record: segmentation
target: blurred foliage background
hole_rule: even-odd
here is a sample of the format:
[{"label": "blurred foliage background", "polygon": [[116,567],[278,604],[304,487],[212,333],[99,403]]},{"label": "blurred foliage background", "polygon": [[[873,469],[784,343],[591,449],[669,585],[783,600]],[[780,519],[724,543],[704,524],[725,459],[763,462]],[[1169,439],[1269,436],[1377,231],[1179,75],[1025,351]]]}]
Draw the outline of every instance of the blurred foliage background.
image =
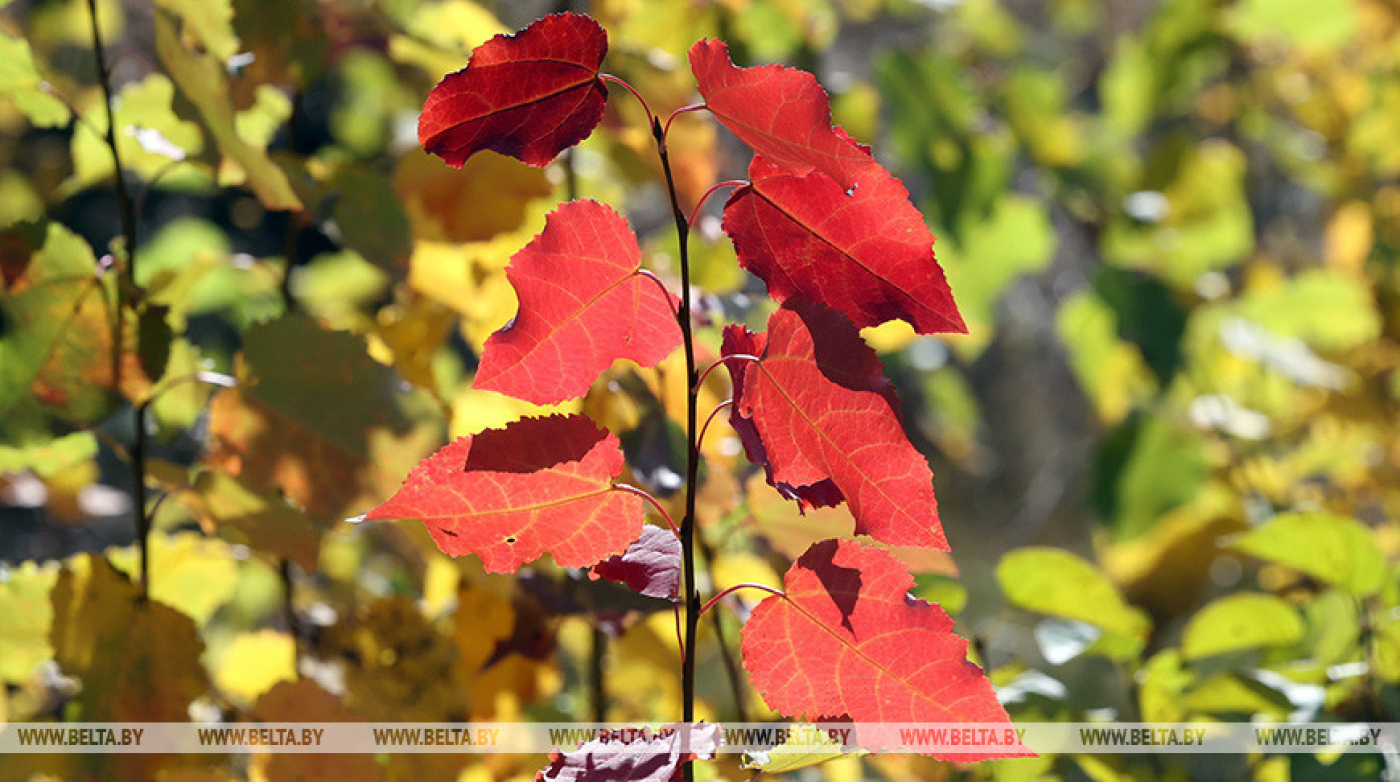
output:
[{"label": "blurred foliage background", "polygon": [[[700,36],[724,37],[740,65],[781,61],[814,71],[832,95],[835,118],[903,178],[926,215],[971,335],[919,338],[900,323],[866,332],[898,385],[911,438],[930,458],[954,557],[904,552],[923,595],[957,617],[1016,720],[1400,720],[1400,7],[1386,0],[685,0],[602,0],[571,3],[390,0],[100,0],[96,5],[116,100],[114,133],[134,211],[135,251],[126,242],[88,5],[81,0],[0,0],[0,715],[6,721],[675,719],[680,711],[679,657],[669,607],[544,563],[517,577],[485,576],[475,558],[445,559],[416,525],[344,523],[389,495],[411,466],[446,440],[535,411],[469,386],[480,345],[516,308],[502,269],[557,202],[576,195],[609,201],[628,213],[656,273],[674,284],[674,239],[650,136],[637,102],[614,93],[604,128],[543,172],[488,153],[454,172],[416,148],[416,112],[429,88],[483,40],[565,6],[595,15],[611,35],[606,70],[629,79],[661,113],[695,100],[684,53]],[[906,756],[836,757],[793,778],[1370,779],[1400,771],[1382,754],[1077,756],[959,766]],[[4,778],[528,778],[545,762],[537,756],[66,756],[0,757]],[[709,585],[772,582],[810,542],[851,528],[843,509],[800,516],[755,481],[723,425],[707,439],[702,518]],[[576,406],[623,436],[636,482],[672,496],[683,457],[684,366],[673,360],[652,371],[619,365]],[[696,230],[697,277],[710,319],[764,322],[762,287],[735,267],[712,200]],[[772,716],[727,666],[746,605],[741,598],[701,635],[702,715],[719,720]],[[746,169],[740,148],[702,114],[678,119],[670,143],[684,202]],[[140,596],[135,481],[148,485],[150,602]],[[706,779],[753,774],[732,757],[700,767]],[[702,353],[718,351],[718,328],[701,329]],[[707,400],[727,398],[716,373]]]}]

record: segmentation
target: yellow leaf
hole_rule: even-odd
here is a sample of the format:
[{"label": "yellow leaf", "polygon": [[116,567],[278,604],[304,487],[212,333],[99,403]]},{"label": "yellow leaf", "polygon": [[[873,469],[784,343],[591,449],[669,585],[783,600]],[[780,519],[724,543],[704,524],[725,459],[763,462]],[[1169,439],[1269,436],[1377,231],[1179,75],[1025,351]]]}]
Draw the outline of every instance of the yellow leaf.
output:
[{"label": "yellow leaf", "polygon": [[294,639],[286,633],[268,629],[238,635],[223,652],[215,672],[215,681],[221,690],[239,702],[250,705],[262,694],[281,681],[294,681],[296,677],[296,651]]}]

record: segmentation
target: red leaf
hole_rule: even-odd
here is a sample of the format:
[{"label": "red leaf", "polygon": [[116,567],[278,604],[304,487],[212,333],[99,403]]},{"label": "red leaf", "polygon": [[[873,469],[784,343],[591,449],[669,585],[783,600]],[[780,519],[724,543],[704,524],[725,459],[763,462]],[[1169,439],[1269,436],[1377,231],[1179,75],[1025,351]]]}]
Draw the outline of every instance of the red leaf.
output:
[{"label": "red leaf", "polygon": [[628,358],[644,366],[656,365],[680,344],[681,335],[672,310],[676,298],[639,272],[642,252],[625,219],[613,209],[596,201],[584,200],[563,203],[547,217],[545,229],[513,257],[506,273],[521,302],[516,317],[486,341],[474,385],[539,404],[549,404],[584,395],[593,381],[617,358]]},{"label": "red leaf", "polygon": [[[742,631],[741,649],[752,683],[768,705],[780,713],[802,719],[844,718],[856,723],[1011,723],[980,668],[966,660],[967,642],[952,633],[953,622],[940,607],[907,595],[915,581],[890,552],[835,538],[815,544],[791,567],[784,579],[785,597],[769,596],[756,607]],[[896,748],[900,742],[897,733],[860,724],[855,742],[872,750]],[[1030,755],[1018,741],[1001,754],[957,754],[959,760]]]},{"label": "red leaf", "polygon": [[643,510],[639,497],[612,489],[611,481],[620,473],[624,458],[618,439],[580,414],[518,420],[501,429],[458,438],[415,467],[396,494],[366,515],[366,519],[418,519],[423,521],[440,549],[450,555],[478,554],[487,572],[512,572],[549,551],[561,567],[585,567],[624,550],[641,533]]},{"label": "red leaf", "polygon": [[645,525],[641,537],[630,545],[623,554],[611,557],[593,566],[589,573],[591,579],[603,578],[618,583],[623,583],[640,594],[675,601],[678,596],[682,547],[678,539],[671,531],[651,525]]},{"label": "red leaf", "polygon": [[558,153],[587,137],[602,119],[608,90],[597,75],[608,46],[605,31],[588,16],[564,13],[544,17],[515,35],[499,35],[474,50],[467,67],[446,76],[429,94],[419,120],[419,140],[426,150],[443,158],[450,166],[459,167],[473,154],[486,148],[518,159],[533,166],[546,166]]},{"label": "red leaf", "polygon": [[689,52],[691,68],[707,107],[724,126],[752,149],[793,174],[801,176],[819,169],[848,190],[863,181],[865,171],[876,165],[868,153],[832,127],[828,97],[811,73],[776,65],[738,69],[729,59],[727,43],[707,38],[696,43]]},{"label": "red leaf", "polygon": [[932,234],[899,180],[875,164],[865,173],[860,186],[849,196],[837,182],[820,172],[795,177],[761,156],[755,156],[750,167],[750,184],[734,192],[725,206],[723,226],[734,242],[740,264],[764,280],[771,295],[780,302],[798,294],[844,312],[857,327],[874,326],[893,319],[906,320],[918,333],[967,332],[945,277],[934,256]]},{"label": "red leaf", "polygon": [[768,469],[770,480],[785,495],[813,506],[834,505],[822,484],[826,480],[849,503],[858,534],[869,534],[883,543],[949,549],[938,518],[931,473],[925,458],[907,441],[898,413],[898,398],[883,374],[881,362],[843,315],[803,299],[794,297],[770,316],[768,335],[748,335],[735,326],[725,327],[726,347],[763,346],[760,362],[728,361],[735,387],[735,403],[731,420],[754,458],[753,441],[762,445],[756,461]]},{"label": "red leaf", "polygon": [[673,782],[682,778],[680,766],[683,761],[712,758],[720,743],[719,726],[697,723],[689,732],[688,751],[682,753],[682,732],[654,732],[648,728],[628,729],[580,745],[578,749],[567,753],[550,752],[551,764],[537,773],[535,782]]}]

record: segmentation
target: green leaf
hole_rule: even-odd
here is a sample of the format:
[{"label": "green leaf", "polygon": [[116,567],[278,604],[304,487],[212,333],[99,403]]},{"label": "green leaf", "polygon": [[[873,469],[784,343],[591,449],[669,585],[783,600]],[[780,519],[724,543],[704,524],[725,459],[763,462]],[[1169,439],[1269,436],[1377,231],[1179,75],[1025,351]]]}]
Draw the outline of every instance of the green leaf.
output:
[{"label": "green leaf", "polygon": [[[194,533],[181,533],[172,535],[154,534],[149,537],[150,570],[151,574],[150,596],[192,618],[196,625],[202,626],[232,595],[238,579],[238,566],[229,545],[221,540]],[[139,561],[134,547],[109,551],[108,558],[112,565],[135,580],[139,577]]]},{"label": "green leaf", "polygon": [[1248,42],[1265,45],[1279,38],[1312,53],[1331,52],[1354,40],[1359,23],[1355,5],[1351,3],[1324,3],[1313,0],[1244,0],[1229,9],[1228,21],[1235,34]]},{"label": "green leaf", "polygon": [[52,658],[54,652],[48,640],[53,613],[50,602],[50,592],[58,577],[58,568],[52,564],[41,566],[33,562],[25,562],[17,568],[0,567],[0,636],[6,640],[0,647],[0,681],[17,684],[28,681],[37,666]]},{"label": "green leaf", "polygon": [[1226,595],[1204,607],[1191,619],[1184,630],[1181,651],[1183,657],[1189,661],[1215,655],[1265,647],[1287,646],[1302,638],[1304,627],[1296,609],[1286,601],[1271,595],[1248,593]]},{"label": "green leaf", "polygon": [[51,417],[71,423],[89,423],[101,418],[109,411],[114,398],[114,324],[109,309],[112,282],[96,275],[97,263],[86,241],[57,223],[50,223],[45,231],[42,246],[19,265],[22,272],[6,285],[7,295],[0,300],[0,429],[15,437],[19,431],[42,432]]},{"label": "green leaf", "polygon": [[1378,592],[1384,584],[1386,572],[1384,557],[1367,527],[1352,519],[1321,512],[1279,514],[1262,526],[1238,537],[1231,544],[1233,548],[1260,558],[1289,566],[1327,583],[1343,587],[1355,595],[1366,596]]},{"label": "green leaf", "polygon": [[1044,204],[1013,193],[997,200],[990,215],[965,221],[959,232],[963,239],[957,246],[945,239],[936,243],[935,249],[972,334],[989,334],[996,303],[1007,288],[1021,276],[1043,270],[1052,258],[1056,243],[1055,234]]},{"label": "green leaf", "polygon": [[28,42],[21,38],[15,38],[4,32],[0,32],[0,96],[8,97],[36,127],[62,127],[70,121],[71,113],[66,104],[44,90],[45,81],[39,72]]},{"label": "green leaf", "polygon": [[1152,624],[1146,613],[1125,603],[1114,584],[1091,563],[1067,551],[1052,548],[1032,547],[1010,551],[996,566],[996,576],[1008,601],[1027,610],[1087,623],[1130,642],[1105,649],[1111,656],[1122,659],[1136,656],[1147,638]]},{"label": "green leaf", "polygon": [[238,165],[246,177],[246,183],[267,208],[275,210],[300,210],[302,206],[281,169],[276,166],[262,149],[255,147],[239,136],[229,87],[222,64],[210,56],[196,54],[182,44],[175,16],[159,9],[155,14],[156,48],[161,61],[182,93],[197,109],[201,119],[225,157]]},{"label": "green leaf", "polygon": [[[203,150],[204,140],[198,125],[179,118],[172,107],[176,86],[164,75],[152,72],[139,81],[125,84],[114,100],[116,139],[124,170],[148,180],[154,179],[175,161],[198,155]],[[76,126],[72,141],[73,175],[64,185],[65,192],[74,193],[108,179],[113,175],[114,161],[106,140],[107,118],[106,108],[100,101],[84,111],[82,121]]]},{"label": "green leaf", "polygon": [[81,431],[70,433],[52,440],[28,444],[0,443],[0,475],[31,470],[40,477],[49,478],[94,458],[98,452],[98,441],[91,431]]},{"label": "green leaf", "polygon": [[1382,322],[1369,285],[1361,278],[1335,269],[1310,269],[1300,273],[1283,286],[1250,291],[1238,305],[1238,314],[1263,326],[1279,336],[1297,338],[1316,348],[1326,350],[1344,350],[1356,347],[1380,337]]}]

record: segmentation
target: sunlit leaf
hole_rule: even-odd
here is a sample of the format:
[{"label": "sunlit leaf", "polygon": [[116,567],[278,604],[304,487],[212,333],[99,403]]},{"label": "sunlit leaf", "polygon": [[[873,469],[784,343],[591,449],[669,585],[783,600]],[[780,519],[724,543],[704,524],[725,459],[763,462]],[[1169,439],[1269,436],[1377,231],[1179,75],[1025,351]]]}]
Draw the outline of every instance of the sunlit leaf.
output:
[{"label": "sunlit leaf", "polygon": [[1263,525],[1236,538],[1230,543],[1233,548],[1263,559],[1284,564],[1331,584],[1343,587],[1357,596],[1371,595],[1380,590],[1386,576],[1385,560],[1370,531],[1356,520],[1321,512],[1279,514]]},{"label": "sunlit leaf", "polygon": [[1296,609],[1286,601],[1271,595],[1248,593],[1237,593],[1220,598],[1199,611],[1190,621],[1183,632],[1181,651],[1183,658],[1191,660],[1243,650],[1286,645],[1296,642],[1303,635],[1304,627]]}]

